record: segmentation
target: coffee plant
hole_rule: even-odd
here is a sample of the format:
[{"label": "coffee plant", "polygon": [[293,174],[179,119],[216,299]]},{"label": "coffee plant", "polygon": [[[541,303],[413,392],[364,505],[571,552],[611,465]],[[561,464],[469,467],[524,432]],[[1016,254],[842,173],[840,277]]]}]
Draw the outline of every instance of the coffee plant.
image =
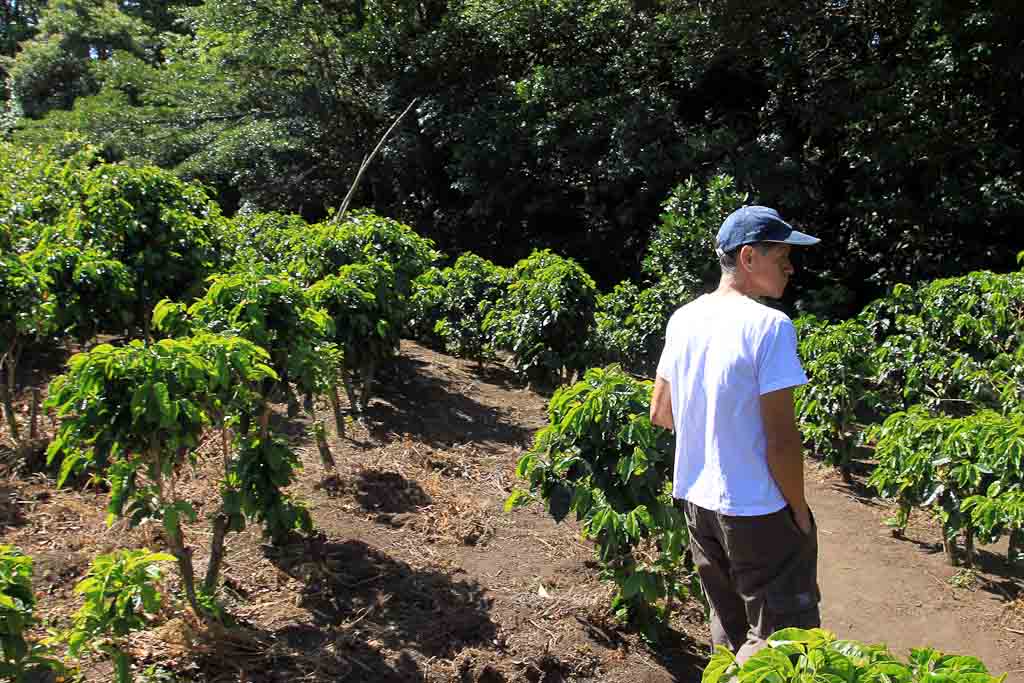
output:
[{"label": "coffee plant", "polygon": [[860,424],[871,419],[881,411],[886,412],[880,396],[873,386],[875,371],[871,361],[872,336],[868,328],[857,319],[835,324],[822,324],[809,316],[797,320],[799,355],[811,381],[795,391],[795,408],[804,441],[827,462],[840,468],[845,477],[849,478],[851,462],[861,434]]},{"label": "coffee plant", "polygon": [[665,278],[647,289],[641,289],[634,283],[627,281],[620,283],[609,293],[599,296],[596,303],[595,322],[590,342],[590,350],[593,361],[605,364],[617,363],[629,371],[647,376],[653,376],[664,345],[666,327],[673,312],[695,297],[694,293],[680,280]]},{"label": "coffee plant", "polygon": [[157,563],[176,560],[171,555],[140,550],[122,550],[106,555],[100,555],[94,559],[86,575],[76,586],[75,592],[84,597],[84,603],[74,616],[72,628],[62,636],[68,643],[68,654],[73,657],[79,657],[84,647],[88,646],[111,657],[114,664],[114,680],[118,683],[128,683],[132,680],[130,655],[124,649],[124,637],[147,626],[148,616],[155,615],[162,606],[162,597],[156,587],[163,575]]},{"label": "coffee plant", "polygon": [[913,507],[922,507],[935,512],[942,523],[944,547],[951,565],[957,562],[956,536],[962,531],[965,539],[967,564],[972,567],[974,541],[979,536],[985,541],[992,541],[994,535],[1017,526],[1014,493],[1020,490],[1024,481],[1024,414],[1003,415],[994,411],[982,411],[960,418],[932,415],[919,405],[908,411],[896,413],[869,432],[869,439],[874,442],[878,464],[868,481],[881,495],[898,501],[900,511],[892,524],[901,534]]},{"label": "coffee plant", "polygon": [[437,340],[440,346],[449,354],[482,362],[491,355],[489,339],[482,329],[487,314],[505,294],[508,284],[507,270],[469,252],[459,257],[452,266],[442,270],[432,269],[416,280],[412,306],[423,327],[430,326],[425,332]]},{"label": "coffee plant", "polygon": [[[377,368],[395,356],[398,349],[404,304],[394,285],[394,271],[388,263],[378,260],[341,266],[336,274],[325,277],[312,285],[307,291],[310,302],[325,312],[332,323],[333,330],[329,336],[340,352],[343,380],[352,408],[357,411],[365,410],[372,395],[372,385]],[[337,413],[337,398],[336,381],[329,382],[329,395]],[[353,383],[358,381],[359,391]]]},{"label": "coffee plant", "polygon": [[32,586],[33,563],[31,558],[23,554],[15,547],[8,545],[0,545],[0,677],[19,683],[29,680],[42,670],[61,670],[60,664],[50,656],[49,650],[43,644],[31,642],[26,639],[26,631],[35,624],[34,609],[36,601]]},{"label": "coffee plant", "polygon": [[837,640],[833,633],[820,629],[808,630],[789,628],[777,632],[768,638],[768,647],[756,653],[740,666],[728,649],[718,647],[704,672],[700,683],[801,683],[815,681],[834,683],[963,683],[1001,683],[1007,678],[992,676],[981,661],[974,657],[949,655],[930,649],[912,649],[907,660],[903,662],[881,645],[869,645],[847,640]]},{"label": "coffee plant", "polygon": [[172,336],[201,331],[238,336],[250,341],[267,351],[277,380],[268,382],[263,392],[266,399],[280,398],[288,400],[291,413],[297,411],[298,403],[291,390],[291,384],[295,383],[301,393],[311,397],[318,383],[318,374],[328,370],[322,366],[319,346],[326,341],[330,332],[330,320],[325,312],[311,305],[305,289],[289,276],[273,274],[263,267],[254,267],[243,271],[213,276],[205,294],[189,307],[163,300],[154,311],[154,324],[158,330]]},{"label": "coffee plant", "polygon": [[394,272],[394,285],[403,301],[407,301],[412,292],[414,280],[436,261],[440,255],[434,250],[433,242],[420,236],[407,225],[369,212],[355,212],[348,215],[341,224],[330,221],[310,226],[295,243],[290,255],[291,261],[290,270],[304,282],[311,284],[325,277],[336,274],[339,268],[346,265],[371,261],[381,261],[389,264]]},{"label": "coffee plant", "polygon": [[[292,454],[272,440],[267,424],[268,414],[238,416],[240,453],[236,463],[227,463],[220,508],[212,515],[211,562],[203,585],[197,588],[191,550],[184,535],[182,521],[198,518],[191,501],[179,496],[177,482],[184,467],[194,464],[202,435],[225,412],[224,396],[234,388],[258,395],[260,385],[277,379],[266,353],[242,339],[206,335],[196,339],[165,339],[151,345],[135,341],[120,349],[105,344],[71,358],[68,373],[53,381],[47,403],[63,421],[48,451],[51,460],[62,457],[60,482],[79,468],[87,467],[110,482],[108,523],[121,516],[133,526],[148,518],[161,521],[189,603],[197,614],[208,615],[199,598],[215,592],[226,530],[242,527],[245,513],[254,511],[270,524],[292,520],[297,527],[308,528],[308,514],[292,505],[280,489],[288,484],[297,462]],[[227,349],[220,356],[210,351],[219,344],[230,346],[250,345],[244,354]],[[249,363],[226,364],[226,357]],[[280,534],[285,530],[271,526],[270,531]]]},{"label": "coffee plant", "polygon": [[82,250],[94,249],[123,264],[129,274],[134,298],[130,311],[135,324],[142,325],[147,337],[153,307],[161,299],[172,296],[187,300],[201,291],[204,278],[218,268],[214,225],[220,219],[219,210],[201,187],[185,183],[169,172],[150,167],[138,168],[116,165],[101,165],[83,175],[81,182],[82,202],[69,210],[46,239],[54,239],[60,234]]},{"label": "coffee plant", "polygon": [[670,490],[674,452],[672,434],[650,424],[648,414],[653,383],[634,379],[615,366],[589,369],[579,383],[558,389],[548,405],[549,425],[537,434],[533,447],[518,461],[517,475],[528,487],[514,491],[505,504],[507,511],[539,499],[544,501],[555,520],[560,522],[572,511],[581,523],[583,535],[595,542],[595,553],[602,567],[602,577],[617,586],[611,609],[621,618],[634,621],[650,638],[656,638],[661,624],[665,624],[675,602],[686,597],[695,583],[689,580],[684,555],[689,541],[682,511],[674,505]]},{"label": "coffee plant", "polygon": [[49,301],[53,307],[53,327],[56,333],[67,340],[75,340],[84,348],[101,333],[123,332],[133,319],[129,312],[135,300],[134,281],[127,267],[104,252],[93,248],[82,249],[59,238],[52,238],[44,241],[24,258],[42,276]]},{"label": "coffee plant", "polygon": [[482,329],[493,337],[495,346],[511,352],[517,369],[532,379],[545,383],[568,381],[573,374],[585,369],[589,361],[587,338],[593,322],[597,291],[594,282],[578,263],[545,250],[538,251],[516,264],[509,274],[509,285],[506,293],[485,316]]},{"label": "coffee plant", "polygon": [[48,333],[52,326],[52,307],[42,286],[43,280],[37,272],[28,266],[17,256],[0,254],[0,401],[10,434],[16,444],[22,439],[13,405],[14,395],[17,389],[17,380],[19,365],[23,350],[33,341],[38,341]]}]

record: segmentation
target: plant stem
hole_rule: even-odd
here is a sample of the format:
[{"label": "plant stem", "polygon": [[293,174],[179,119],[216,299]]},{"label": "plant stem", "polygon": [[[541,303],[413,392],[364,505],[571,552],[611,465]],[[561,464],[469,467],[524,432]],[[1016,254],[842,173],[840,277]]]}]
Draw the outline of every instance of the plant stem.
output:
[{"label": "plant stem", "polygon": [[[13,405],[11,392],[6,378],[0,378],[0,402],[2,402],[5,416],[12,439],[17,445],[20,441],[20,437],[18,425]],[[10,359],[8,359],[8,366],[6,370],[8,377],[14,375],[14,369],[10,365]]]},{"label": "plant stem", "polygon": [[334,416],[337,434],[339,438],[345,437],[345,430],[344,417],[341,409],[337,383],[331,385],[329,393],[329,398]]},{"label": "plant stem", "polygon": [[356,413],[360,413],[360,409],[357,397],[355,392],[350,374],[346,371],[342,376],[345,389],[349,402],[351,410]]},{"label": "plant stem", "polygon": [[957,549],[957,534],[956,530],[951,528],[948,524],[944,524],[942,528],[943,540],[943,549],[946,555],[948,563],[952,566],[958,566]]},{"label": "plant stem", "polygon": [[33,387],[31,390],[30,425],[29,438],[32,440],[38,439],[38,422],[40,402],[40,395],[38,387]]},{"label": "plant stem", "polygon": [[372,361],[367,361],[363,368],[363,383],[362,410],[365,411],[368,407],[372,393],[372,387],[375,371],[375,363]]},{"label": "plant stem", "polygon": [[128,655],[117,646],[110,646],[109,648],[105,648],[113,660],[115,671],[115,679],[116,683],[131,683],[131,674],[130,665],[131,661]]},{"label": "plant stem", "polygon": [[965,553],[965,566],[970,569],[974,569],[975,552],[974,545],[974,530],[969,527],[964,531]]},{"label": "plant stem", "polygon": [[216,591],[220,570],[225,554],[225,541],[228,525],[228,516],[222,512],[215,517],[213,524],[213,537],[211,541],[210,558],[203,584],[204,593],[212,597]]}]

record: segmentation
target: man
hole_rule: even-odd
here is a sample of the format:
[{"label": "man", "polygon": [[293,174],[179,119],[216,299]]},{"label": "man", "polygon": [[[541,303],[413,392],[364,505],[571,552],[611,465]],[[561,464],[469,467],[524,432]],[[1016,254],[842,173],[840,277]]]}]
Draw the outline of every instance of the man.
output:
[{"label": "man", "polygon": [[795,230],[771,208],[748,205],[727,217],[716,238],[722,274],[719,288],[676,310],[668,323],[665,347],[658,366],[651,408],[651,422],[676,432],[673,495],[685,510],[694,561],[710,607],[713,643],[730,649],[741,663],[766,645],[766,637],[783,627],[819,627],[816,527],[805,499],[801,440],[794,416],[793,389],[808,382],[798,358],[795,329],[788,316],[757,301],[757,297],[780,298],[794,269],[789,259],[792,247],[816,244],[820,240]]}]

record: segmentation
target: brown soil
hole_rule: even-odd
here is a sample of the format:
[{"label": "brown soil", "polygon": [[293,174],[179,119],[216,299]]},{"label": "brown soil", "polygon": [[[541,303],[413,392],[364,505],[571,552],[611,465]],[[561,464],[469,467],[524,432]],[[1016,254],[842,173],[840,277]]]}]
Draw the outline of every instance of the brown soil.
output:
[{"label": "brown soil", "polygon": [[[221,600],[241,625],[223,634],[204,631],[179,609],[169,608],[148,631],[132,637],[132,651],[140,664],[160,664],[176,671],[183,681],[354,681],[509,682],[606,681],[611,683],[699,681],[708,634],[698,605],[681,609],[665,642],[653,648],[607,615],[609,589],[598,580],[591,550],[571,522],[556,525],[539,506],[506,515],[501,506],[515,484],[515,462],[545,419],[545,398],[526,390],[500,367],[483,369],[404,341],[397,369],[382,380],[364,421],[349,423],[346,438],[330,440],[338,471],[324,471],[306,422],[296,420],[287,425],[305,466],[293,491],[311,510],[319,535],[280,547],[266,546],[255,527],[229,537]],[[922,645],[981,656],[993,671],[1011,671],[1009,681],[1023,681],[1024,608],[1020,577],[1004,571],[998,557],[984,548],[979,572],[968,576],[944,564],[935,528],[920,517],[903,540],[893,538],[880,521],[892,511],[842,484],[825,469],[815,470],[809,490],[821,533],[821,580],[824,624],[842,637],[888,643],[896,650]],[[47,475],[12,474],[0,482],[0,543],[14,544],[35,558],[39,616],[47,626],[61,628],[80,603],[72,589],[94,555],[121,547],[163,548],[163,539],[153,524],[130,530],[121,522],[105,526],[105,493],[87,488],[57,490]],[[211,480],[218,461],[212,450],[182,485],[195,500],[216,500]],[[201,505],[199,522],[186,531],[200,569],[205,566],[208,534]],[[85,666],[86,681],[110,680],[109,664],[98,659]]]}]

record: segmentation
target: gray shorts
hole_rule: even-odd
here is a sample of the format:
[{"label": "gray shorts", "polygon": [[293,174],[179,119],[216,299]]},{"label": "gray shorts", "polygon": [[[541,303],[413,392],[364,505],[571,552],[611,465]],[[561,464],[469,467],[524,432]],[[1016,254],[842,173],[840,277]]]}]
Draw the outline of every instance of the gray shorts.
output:
[{"label": "gray shorts", "polygon": [[712,644],[728,647],[742,662],[766,644],[766,638],[779,629],[790,627],[811,628],[820,626],[820,593],[817,583],[817,526],[812,519],[812,533],[804,534],[797,525],[789,507],[768,515],[752,516],[728,516],[702,508],[687,501],[676,501],[684,510],[690,537],[690,547],[703,590],[711,608]]}]

